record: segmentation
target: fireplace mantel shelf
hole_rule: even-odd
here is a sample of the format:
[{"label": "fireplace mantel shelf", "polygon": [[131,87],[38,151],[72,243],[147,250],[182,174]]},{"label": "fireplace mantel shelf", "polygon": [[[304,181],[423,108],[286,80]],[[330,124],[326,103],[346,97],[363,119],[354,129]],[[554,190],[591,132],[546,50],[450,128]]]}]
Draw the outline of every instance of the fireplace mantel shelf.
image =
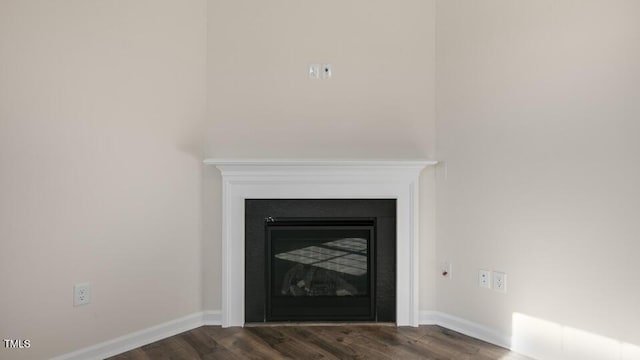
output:
[{"label": "fireplace mantel shelf", "polygon": [[222,327],[245,325],[244,299],[245,269],[244,265],[245,255],[245,199],[395,199],[397,203],[396,226],[396,323],[400,326],[418,326],[419,279],[419,235],[418,195],[420,174],[424,168],[437,164],[434,160],[419,159],[389,160],[361,159],[357,160],[317,159],[206,159],[203,163],[215,166],[220,170],[222,177]]},{"label": "fireplace mantel shelf", "polygon": [[204,163],[208,165],[229,165],[252,166],[421,166],[423,167],[437,164],[437,161],[422,159],[404,159],[400,160],[386,159],[347,159],[341,160],[319,159],[220,159],[212,158],[204,160]]},{"label": "fireplace mantel shelf", "polygon": [[276,166],[299,166],[346,167],[410,167],[415,166],[424,167],[434,165],[438,163],[437,161],[424,159],[394,160],[386,159],[382,160],[364,159],[357,160],[353,159],[340,160],[318,159],[311,159],[307,160],[299,159],[207,159],[203,162],[208,165],[223,166],[263,166],[267,167]]},{"label": "fireplace mantel shelf", "polygon": [[248,180],[254,181],[261,177],[273,179],[274,176],[295,177],[312,177],[316,176],[325,177],[330,177],[350,175],[354,177],[373,176],[377,178],[387,177],[415,177],[426,167],[437,164],[436,161],[421,159],[394,160],[386,159],[382,160],[366,159],[342,159],[338,160],[320,159],[208,159],[203,162],[208,165],[216,166],[224,176],[241,176]]}]

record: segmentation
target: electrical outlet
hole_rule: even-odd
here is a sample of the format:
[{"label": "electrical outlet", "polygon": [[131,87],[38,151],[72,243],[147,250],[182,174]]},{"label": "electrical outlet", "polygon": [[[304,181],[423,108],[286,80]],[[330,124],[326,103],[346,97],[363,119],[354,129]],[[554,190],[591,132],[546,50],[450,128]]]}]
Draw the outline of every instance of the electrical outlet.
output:
[{"label": "electrical outlet", "polygon": [[332,68],[331,64],[323,64],[322,69],[322,78],[326,80],[326,79],[330,79],[332,75]]},{"label": "electrical outlet", "polygon": [[77,306],[89,304],[91,300],[91,283],[80,283],[74,285],[74,297],[73,306]]},{"label": "electrical outlet", "polygon": [[447,279],[451,279],[452,275],[452,266],[450,261],[443,261],[441,265],[441,269],[440,270],[442,277],[446,278]]},{"label": "electrical outlet", "polygon": [[316,80],[320,78],[320,64],[311,64],[310,66],[309,64],[308,74],[309,78],[313,80]]},{"label": "electrical outlet", "polygon": [[493,286],[494,290],[501,292],[506,293],[507,289],[507,274],[502,272],[493,272]]},{"label": "electrical outlet", "polygon": [[488,270],[479,270],[478,273],[478,281],[479,287],[490,289],[491,289],[491,272]]}]

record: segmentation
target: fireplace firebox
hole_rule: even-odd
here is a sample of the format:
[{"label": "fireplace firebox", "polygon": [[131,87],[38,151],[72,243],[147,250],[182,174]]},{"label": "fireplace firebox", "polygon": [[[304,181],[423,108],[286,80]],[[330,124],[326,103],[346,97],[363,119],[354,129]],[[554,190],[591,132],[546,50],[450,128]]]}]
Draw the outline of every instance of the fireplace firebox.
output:
[{"label": "fireplace firebox", "polygon": [[245,199],[245,322],[310,321],[365,321],[394,322],[395,316],[395,200],[382,199]]},{"label": "fireplace firebox", "polygon": [[375,265],[373,261],[375,244],[375,218],[351,219],[330,218],[326,219],[302,218],[290,218],[280,219],[268,218],[265,220],[267,247],[266,270],[267,274],[266,321],[292,320],[374,320]]}]

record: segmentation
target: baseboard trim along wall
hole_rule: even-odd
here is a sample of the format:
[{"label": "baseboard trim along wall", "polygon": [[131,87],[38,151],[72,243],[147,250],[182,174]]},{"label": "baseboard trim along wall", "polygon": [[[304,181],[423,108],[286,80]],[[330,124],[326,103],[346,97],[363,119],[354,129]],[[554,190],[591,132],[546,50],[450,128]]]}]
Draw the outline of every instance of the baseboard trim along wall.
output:
[{"label": "baseboard trim along wall", "polygon": [[474,322],[437,311],[421,311],[419,321],[421,325],[437,325],[489,343],[509,349],[511,348],[511,341],[510,337],[495,330]]},{"label": "baseboard trim along wall", "polygon": [[205,325],[221,325],[221,319],[220,311],[205,311],[192,314],[138,331],[82,349],[52,358],[51,360],[99,360],[125,352],[154,342]]},{"label": "baseboard trim along wall", "polygon": [[[218,310],[195,313],[181,318],[170,321],[79,350],[52,358],[51,360],[99,360],[122,353],[201,326],[210,325],[221,325],[221,314]],[[436,325],[506,348],[510,348],[510,338],[494,330],[480,324],[444,313],[435,311],[420,311],[419,325]]]},{"label": "baseboard trim along wall", "polygon": [[203,325],[212,326],[219,326],[222,324],[221,311],[219,310],[211,310],[209,311],[204,311],[203,314],[203,321],[204,321]]}]

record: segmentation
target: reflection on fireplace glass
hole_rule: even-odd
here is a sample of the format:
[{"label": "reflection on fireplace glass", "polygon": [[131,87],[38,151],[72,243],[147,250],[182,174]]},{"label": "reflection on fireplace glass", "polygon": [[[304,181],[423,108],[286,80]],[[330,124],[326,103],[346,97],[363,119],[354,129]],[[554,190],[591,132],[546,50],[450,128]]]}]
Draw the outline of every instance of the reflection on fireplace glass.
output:
[{"label": "reflection on fireplace glass", "polygon": [[272,252],[274,260],[272,264],[273,286],[272,294],[276,296],[365,296],[369,294],[369,275],[368,270],[369,230],[357,229],[323,230],[316,230],[310,231],[301,230],[293,231],[272,231]]}]

